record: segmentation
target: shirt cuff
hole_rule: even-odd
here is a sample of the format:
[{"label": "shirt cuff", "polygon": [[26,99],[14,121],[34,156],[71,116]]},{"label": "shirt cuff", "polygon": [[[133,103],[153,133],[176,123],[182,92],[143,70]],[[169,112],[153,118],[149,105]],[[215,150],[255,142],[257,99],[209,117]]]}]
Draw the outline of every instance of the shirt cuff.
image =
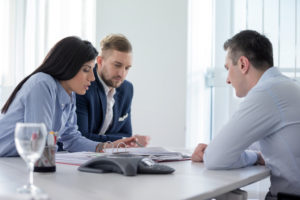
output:
[{"label": "shirt cuff", "polygon": [[87,139],[85,145],[84,143],[84,147],[83,147],[78,151],[86,151],[95,152],[96,148],[96,146],[100,143],[98,142],[97,142]]},{"label": "shirt cuff", "polygon": [[258,156],[256,152],[255,151],[247,150],[245,151],[247,155],[247,165],[253,165],[257,162]]}]

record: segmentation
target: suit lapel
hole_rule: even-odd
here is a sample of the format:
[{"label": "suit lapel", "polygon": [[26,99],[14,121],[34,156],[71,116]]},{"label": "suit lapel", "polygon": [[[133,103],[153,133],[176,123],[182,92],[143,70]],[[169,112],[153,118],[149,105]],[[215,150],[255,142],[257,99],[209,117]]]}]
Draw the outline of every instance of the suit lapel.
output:
[{"label": "suit lapel", "polygon": [[97,63],[96,66],[94,68],[94,74],[98,88],[97,86],[97,92],[99,101],[97,103],[101,104],[102,111],[101,109],[102,115],[102,119],[99,120],[101,120],[100,123],[101,124],[98,131],[99,133],[103,125],[106,113],[107,101],[103,85],[101,83],[98,77],[97,70]]}]

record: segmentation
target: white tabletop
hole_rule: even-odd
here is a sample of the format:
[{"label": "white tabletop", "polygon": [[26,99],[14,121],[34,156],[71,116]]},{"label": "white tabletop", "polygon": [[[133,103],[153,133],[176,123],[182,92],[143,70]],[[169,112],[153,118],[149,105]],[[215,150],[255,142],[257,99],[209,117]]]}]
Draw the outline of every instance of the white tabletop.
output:
[{"label": "white tabletop", "polygon": [[[215,171],[205,169],[203,163],[194,163],[190,161],[181,161],[177,162],[172,162],[164,163],[176,169],[175,173],[168,175],[138,175],[133,177],[129,177],[114,173],[104,174],[87,173],[78,171],[77,166],[57,164],[57,169],[55,173],[34,173],[34,183],[45,191],[53,200],[68,199],[78,200],[85,199],[107,199],[111,200],[116,199],[128,199],[132,200],[139,199],[208,199],[247,185],[265,178],[269,176],[270,171],[262,166],[255,166],[234,170],[221,170]],[[26,183],[28,178],[28,172],[24,161],[20,158],[0,158],[0,196],[14,194],[17,188]]]}]

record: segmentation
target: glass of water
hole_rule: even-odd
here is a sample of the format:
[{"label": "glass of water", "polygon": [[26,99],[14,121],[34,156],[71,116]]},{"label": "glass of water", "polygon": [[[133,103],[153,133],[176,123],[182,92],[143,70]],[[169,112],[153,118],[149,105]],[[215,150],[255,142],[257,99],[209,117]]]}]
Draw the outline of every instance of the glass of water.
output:
[{"label": "glass of water", "polygon": [[40,157],[42,153],[45,146],[47,132],[44,123],[17,123],[15,130],[15,142],[16,148],[19,154],[27,164],[29,171],[29,183],[18,189],[18,193],[24,193],[34,195],[41,195],[46,194],[33,184],[33,174],[34,164]]}]

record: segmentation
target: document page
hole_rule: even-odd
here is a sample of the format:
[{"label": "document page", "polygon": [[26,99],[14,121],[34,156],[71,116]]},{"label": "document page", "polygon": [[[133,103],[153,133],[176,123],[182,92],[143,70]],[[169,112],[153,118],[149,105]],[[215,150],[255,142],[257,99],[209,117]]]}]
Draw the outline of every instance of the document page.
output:
[{"label": "document page", "polygon": [[72,153],[66,152],[62,152],[60,153],[56,153],[56,163],[64,164],[77,165],[79,166],[80,165],[84,163],[89,160],[98,156],[100,156],[109,155],[106,153],[86,152],[78,152]]}]

